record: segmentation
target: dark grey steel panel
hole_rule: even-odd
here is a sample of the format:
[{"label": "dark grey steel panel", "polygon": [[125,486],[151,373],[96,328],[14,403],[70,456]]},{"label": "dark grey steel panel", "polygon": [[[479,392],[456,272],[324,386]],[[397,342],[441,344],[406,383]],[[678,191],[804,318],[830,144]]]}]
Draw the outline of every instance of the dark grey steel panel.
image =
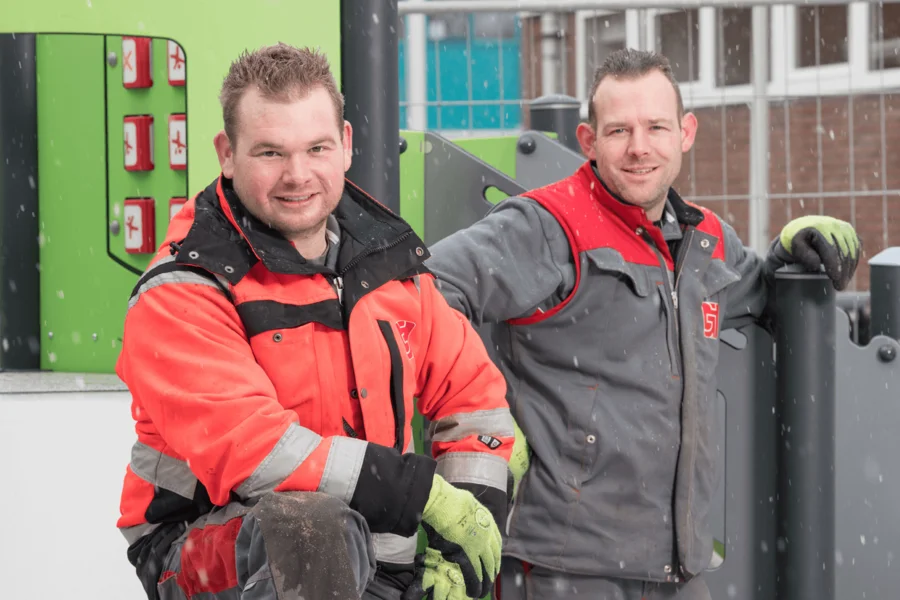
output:
[{"label": "dark grey steel panel", "polygon": [[568,148],[558,142],[538,131],[526,131],[519,138],[517,142],[516,159],[516,181],[527,189],[533,189],[544,186],[569,176],[579,168],[586,160],[583,155]]},{"label": "dark grey steel panel", "polygon": [[345,116],[353,127],[353,158],[348,178],[397,214],[399,210],[399,69],[397,30],[399,26],[396,0],[341,0],[341,82],[345,99]]},{"label": "dark grey steel panel", "polygon": [[[850,325],[846,314],[837,312],[836,376],[838,397],[836,412],[836,524],[835,529],[836,599],[900,598],[900,446],[900,357],[900,343],[885,336],[875,336],[866,347],[859,347],[848,339]],[[892,351],[895,358],[888,363],[881,357],[890,357]]]},{"label": "dark grey steel panel", "polygon": [[38,369],[40,365],[39,320],[39,294],[38,199],[35,44],[35,35],[0,35],[0,369]]},{"label": "dark grey steel panel", "polygon": [[[751,325],[738,330],[739,336],[745,336],[745,347],[732,341],[736,330],[722,331],[717,373],[720,393],[725,397],[725,425],[723,429],[725,460],[724,483],[712,516],[714,537],[724,542],[726,551],[724,565],[706,575],[713,599],[771,600],[775,593],[776,524],[775,505],[775,441],[776,437],[773,350],[773,338],[759,326]],[[724,512],[724,538],[721,532]]]},{"label": "dark grey steel panel", "polygon": [[511,197],[526,191],[523,186],[448,140],[432,132],[426,132],[424,136],[425,170],[425,206],[424,215],[425,243],[430,245],[452,233],[473,224],[485,215],[493,205],[485,199],[485,191],[494,186]]}]

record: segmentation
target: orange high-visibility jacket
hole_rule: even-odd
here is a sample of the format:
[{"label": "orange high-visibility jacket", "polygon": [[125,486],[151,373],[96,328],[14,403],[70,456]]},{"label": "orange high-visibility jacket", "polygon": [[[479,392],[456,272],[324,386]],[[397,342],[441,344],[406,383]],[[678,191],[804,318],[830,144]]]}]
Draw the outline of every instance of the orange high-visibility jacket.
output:
[{"label": "orange high-visibility jacket", "polygon": [[[118,525],[132,544],[162,523],[189,521],[231,501],[245,501],[272,491],[319,491],[338,497],[365,517],[373,533],[386,535],[380,546],[389,562],[412,563],[416,531],[436,470],[449,481],[479,492],[481,500],[505,508],[508,462],[514,431],[505,396],[505,383],[468,320],[445,304],[423,262],[429,254],[410,226],[348,182],[334,215],[342,233],[336,271],[305,261],[286,239],[246,212],[228,180],[221,177],[193,199],[173,219],[166,239],[130,298],[117,372],[132,393],[137,436],[125,477]],[[411,422],[415,405],[429,420],[434,458],[413,454]]]}]

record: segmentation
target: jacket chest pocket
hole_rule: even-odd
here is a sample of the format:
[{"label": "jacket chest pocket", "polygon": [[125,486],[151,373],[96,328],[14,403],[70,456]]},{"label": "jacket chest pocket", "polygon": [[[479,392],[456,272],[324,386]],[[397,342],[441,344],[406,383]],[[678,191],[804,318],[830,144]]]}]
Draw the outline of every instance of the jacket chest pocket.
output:
[{"label": "jacket chest pocket", "polygon": [[635,300],[646,299],[655,292],[646,267],[625,262],[620,253],[607,247],[586,252],[587,260],[580,284],[580,293],[591,309],[600,309],[604,311],[605,321],[614,327],[618,318],[627,315],[630,319],[639,308],[635,306]]},{"label": "jacket chest pocket", "polygon": [[671,274],[658,265],[644,265],[625,262],[619,253],[609,249],[600,249],[588,253],[593,269],[602,279],[593,283],[593,287],[607,290],[599,293],[612,294],[604,310],[603,320],[605,324],[600,339],[606,359],[620,365],[636,353],[642,353],[644,364],[661,370],[651,375],[667,376],[678,373],[679,358],[678,323],[676,311],[668,291],[673,285]]},{"label": "jacket chest pocket", "polygon": [[318,401],[322,395],[319,368],[329,361],[321,362],[318,350],[316,327],[323,327],[315,323],[309,323],[297,327],[271,330],[260,333],[252,337],[250,343],[257,362],[266,373],[274,386],[277,398],[281,405],[298,413],[302,426],[321,432],[324,424],[323,403]]}]

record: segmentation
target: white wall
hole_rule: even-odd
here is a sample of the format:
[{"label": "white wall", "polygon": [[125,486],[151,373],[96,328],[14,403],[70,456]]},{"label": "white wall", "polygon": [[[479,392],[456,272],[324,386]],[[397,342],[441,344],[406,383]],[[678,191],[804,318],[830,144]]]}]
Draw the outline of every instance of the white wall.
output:
[{"label": "white wall", "polygon": [[130,411],[130,397],[117,378],[58,374],[33,375],[0,373],[0,583],[0,597],[42,600],[140,600],[146,597],[125,554],[128,545],[116,528],[121,486],[135,436]]}]

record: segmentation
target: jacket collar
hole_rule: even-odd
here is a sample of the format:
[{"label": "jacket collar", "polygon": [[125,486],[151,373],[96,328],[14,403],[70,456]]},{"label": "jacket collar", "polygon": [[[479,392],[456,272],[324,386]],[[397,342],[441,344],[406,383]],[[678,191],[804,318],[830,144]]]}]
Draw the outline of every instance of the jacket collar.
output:
[{"label": "jacket collar", "polygon": [[[197,196],[194,225],[178,249],[177,262],[197,266],[222,276],[234,285],[259,261],[267,268],[274,273],[304,275],[333,271],[303,258],[286,238],[248,212],[239,199],[230,179],[221,176]],[[396,248],[396,255],[389,261],[380,260],[370,277],[379,282],[420,268],[429,255],[424,245],[408,224],[372,198],[349,180],[345,180],[344,193],[334,213],[341,233],[337,264],[337,274],[344,275],[349,271],[372,261],[369,257]]]},{"label": "jacket collar", "polygon": [[[646,229],[653,225],[647,217],[645,211],[639,207],[629,204],[612,192],[600,177],[595,161],[588,161],[580,168],[590,172],[592,182],[600,182],[604,193],[594,194],[603,206],[616,214],[632,229],[642,226]],[[698,226],[704,218],[702,211],[683,200],[674,188],[670,187],[667,197],[667,202],[679,224],[686,226]]]}]

